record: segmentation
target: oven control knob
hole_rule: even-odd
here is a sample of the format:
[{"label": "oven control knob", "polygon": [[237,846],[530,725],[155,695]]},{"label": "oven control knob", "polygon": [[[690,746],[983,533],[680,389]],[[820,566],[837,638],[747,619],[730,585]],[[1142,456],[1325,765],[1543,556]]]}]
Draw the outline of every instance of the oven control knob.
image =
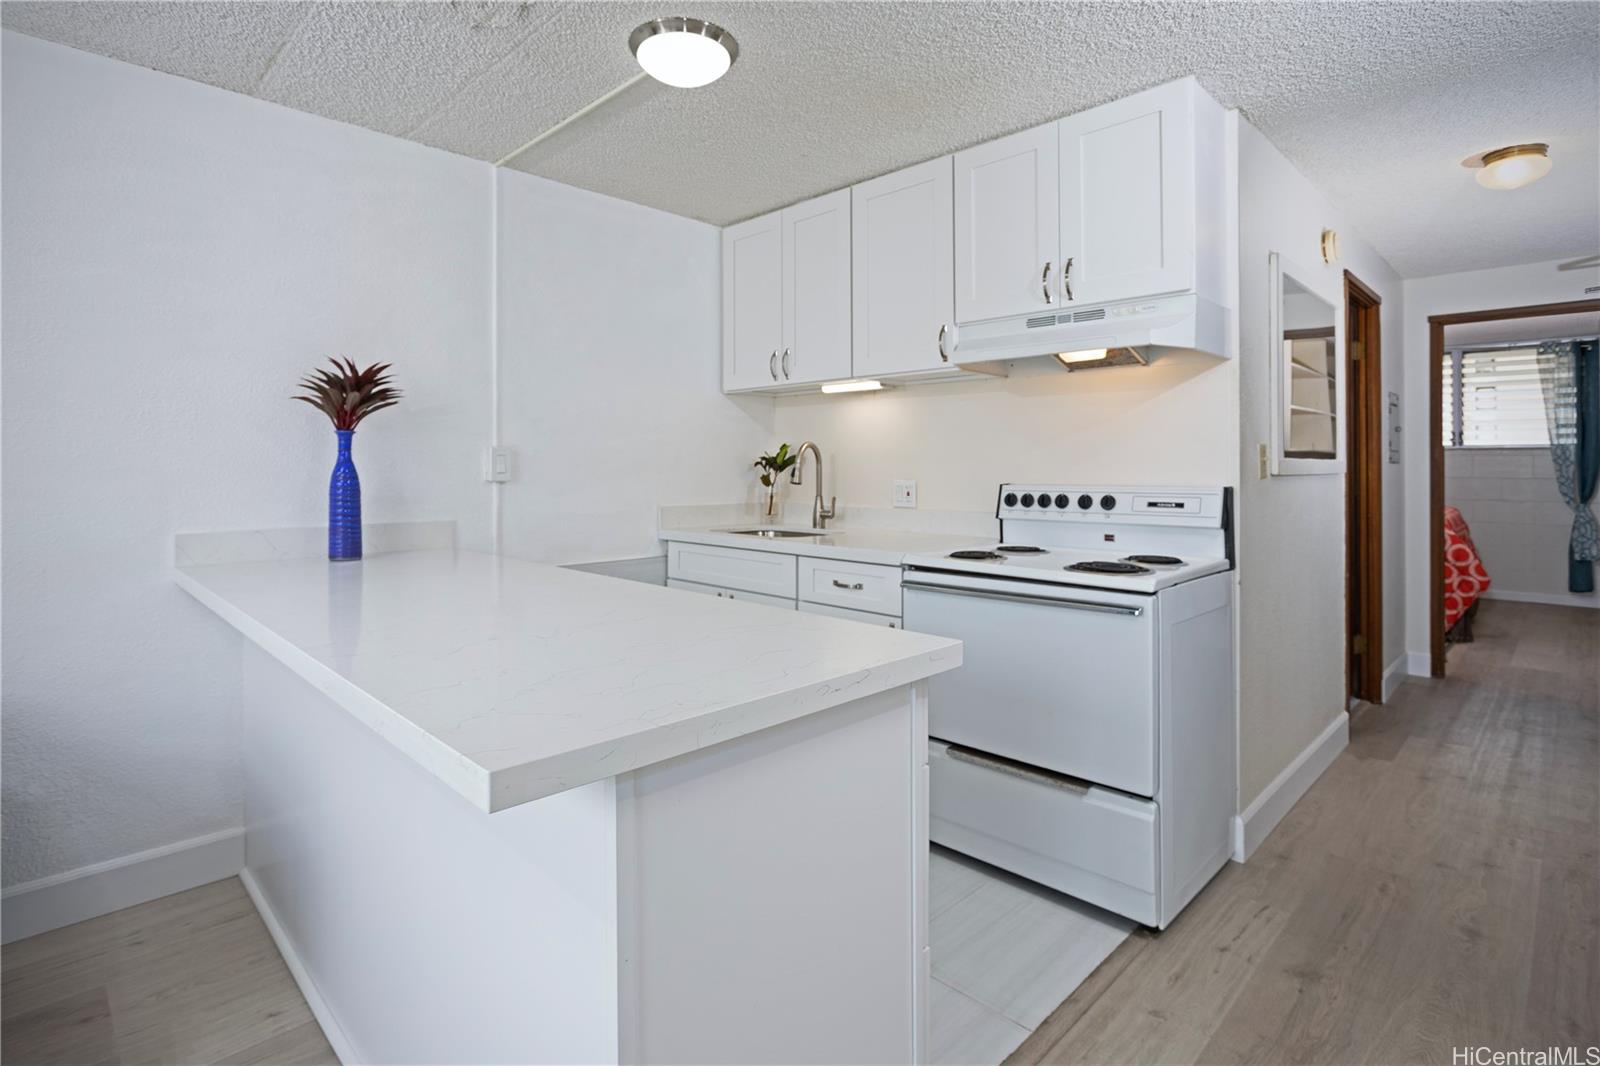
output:
[{"label": "oven control knob", "polygon": [[1049,494],[1041,494],[1038,498],[1037,503],[1040,508],[1048,508],[1051,504],[1051,500]]},{"label": "oven control knob", "polygon": [[1077,502],[1079,508],[1086,510],[1093,506],[1093,498],[1088,494],[1083,494],[1078,497]]},{"label": "oven control knob", "polygon": [[1021,498],[1021,505],[1024,507],[1032,507],[1034,503],[1034,496],[1030,493],[1024,493]]},{"label": "oven control knob", "polygon": [[1055,507],[1062,509],[1067,509],[1070,503],[1070,497],[1065,494],[1057,494],[1054,499]]},{"label": "oven control knob", "polygon": [[1116,505],[1116,498],[1112,495],[1108,494],[1102,496],[1099,501],[1102,508],[1109,511],[1113,509]]},{"label": "oven control knob", "polygon": [[1004,497],[1004,505],[1008,507],[1015,507],[1018,502],[1018,496],[1014,493],[1007,493]]}]

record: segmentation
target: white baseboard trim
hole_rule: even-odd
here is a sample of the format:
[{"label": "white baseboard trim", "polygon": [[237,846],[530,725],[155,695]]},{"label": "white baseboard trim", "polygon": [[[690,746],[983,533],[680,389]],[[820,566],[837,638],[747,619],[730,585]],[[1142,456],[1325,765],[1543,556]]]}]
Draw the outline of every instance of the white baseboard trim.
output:
[{"label": "white baseboard trim", "polygon": [[294,943],[278,919],[248,867],[240,870],[238,875],[297,985],[339,1061],[347,1066],[367,1061],[361,1058],[302,962]]},{"label": "white baseboard trim", "polygon": [[1550,593],[1510,591],[1492,587],[1481,594],[1483,599],[1600,609],[1600,594]]},{"label": "white baseboard trim", "polygon": [[1402,653],[1384,670],[1381,687],[1383,701],[1387,703],[1393,694],[1401,685],[1409,674],[1409,653]]},{"label": "white baseboard trim", "polygon": [[244,862],[244,830],[234,828],[129,855],[6,888],[0,905],[0,942],[9,943],[239,874]]},{"label": "white baseboard trim", "polygon": [[1272,830],[1286,815],[1348,745],[1349,731],[1349,715],[1342,711],[1330,725],[1287,766],[1248,807],[1244,812],[1233,819],[1233,859],[1244,863]]},{"label": "white baseboard trim", "polygon": [[1431,652],[1407,651],[1406,656],[1406,671],[1409,676],[1426,678],[1431,676]]}]

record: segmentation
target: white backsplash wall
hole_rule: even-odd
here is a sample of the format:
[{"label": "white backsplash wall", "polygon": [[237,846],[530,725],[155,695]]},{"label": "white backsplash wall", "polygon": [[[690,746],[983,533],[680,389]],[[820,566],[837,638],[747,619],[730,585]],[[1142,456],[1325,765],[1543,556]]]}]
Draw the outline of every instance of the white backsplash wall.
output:
[{"label": "white backsplash wall", "polygon": [[325,417],[288,397],[298,377],[326,354],[392,362],[406,399],[359,429],[354,450],[369,520],[453,519],[464,547],[487,546],[490,512],[478,460],[489,438],[490,169],[486,164],[6,31],[3,36],[4,158],[4,880],[15,884],[238,826],[241,817],[237,715],[239,638],[171,582],[175,531],[323,525],[335,440]]},{"label": "white backsplash wall", "polygon": [[504,554],[562,564],[661,554],[655,537],[657,509],[662,504],[728,503],[755,499],[753,460],[769,439],[773,402],[763,397],[725,398],[720,387],[720,232],[713,226],[504,169],[498,172],[499,360],[501,440],[515,450],[515,477],[502,488],[501,543]]},{"label": "white backsplash wall", "polygon": [[[1560,494],[1548,448],[1445,448],[1445,501],[1462,512],[1491,581],[1490,596],[1546,602],[1570,603],[1600,608],[1600,595],[1569,593],[1567,557],[1573,513]],[[1593,500],[1590,507],[1600,516]]]},{"label": "white backsplash wall", "polygon": [[[803,394],[778,397],[772,443],[815,440],[824,455],[825,494],[837,496],[842,506],[889,508],[894,479],[916,479],[918,509],[993,513],[1000,481],[1080,481],[1113,484],[1234,484],[1238,475],[1235,362],[1188,352],[1155,359],[1150,366],[1067,372],[1040,359],[1015,363],[1009,378],[919,386],[855,394]],[[804,488],[785,487],[789,499],[808,499],[813,493],[811,463],[807,458]]]}]

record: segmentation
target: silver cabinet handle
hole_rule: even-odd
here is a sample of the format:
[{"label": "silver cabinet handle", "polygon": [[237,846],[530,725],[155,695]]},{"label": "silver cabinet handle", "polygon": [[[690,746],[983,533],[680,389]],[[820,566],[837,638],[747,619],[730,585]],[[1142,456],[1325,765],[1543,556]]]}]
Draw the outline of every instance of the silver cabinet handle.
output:
[{"label": "silver cabinet handle", "polygon": [[941,324],[938,335],[937,344],[938,349],[942,362],[949,363],[949,356],[945,348],[945,338],[948,332],[948,325]]},{"label": "silver cabinet handle", "polygon": [[967,589],[903,580],[902,587],[938,593],[979,598],[989,598],[1095,612],[1117,614],[1137,617],[1143,614],[1143,608],[1139,607],[1081,601],[990,590]]},{"label": "silver cabinet handle", "polygon": [[859,591],[863,590],[864,586],[862,582],[850,583],[844,582],[833,578],[832,583],[834,587],[852,591]]},{"label": "silver cabinet handle", "polygon": [[778,381],[777,365],[776,367],[778,353],[775,348],[769,357],[769,373],[774,381]]},{"label": "silver cabinet handle", "polygon": [[791,351],[789,348],[785,348],[782,355],[781,364],[784,380],[790,379],[790,367]]},{"label": "silver cabinet handle", "polygon": [[1074,260],[1073,257],[1068,257],[1065,261],[1062,274],[1062,279],[1065,300],[1070,301],[1074,299],[1073,293],[1070,282],[1070,275]]},{"label": "silver cabinet handle", "polygon": [[1046,304],[1050,304],[1052,301],[1048,280],[1053,265],[1047,261],[1044,265],[1041,281],[1043,297]]}]

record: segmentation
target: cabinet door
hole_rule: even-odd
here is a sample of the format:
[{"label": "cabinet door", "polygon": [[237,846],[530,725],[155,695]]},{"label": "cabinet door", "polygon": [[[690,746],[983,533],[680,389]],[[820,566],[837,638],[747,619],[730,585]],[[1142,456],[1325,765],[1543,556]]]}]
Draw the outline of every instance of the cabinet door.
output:
[{"label": "cabinet door", "polygon": [[1194,145],[1189,84],[1177,82],[1060,120],[1061,297],[1068,304],[1094,303],[1187,290],[1193,287],[1194,235],[1193,198]]},{"label": "cabinet door", "polygon": [[850,189],[843,189],[782,210],[783,258],[783,336],[778,364],[781,380],[790,383],[816,382],[851,377],[850,246]]},{"label": "cabinet door", "polygon": [[771,386],[779,381],[778,359],[783,343],[783,268],[781,215],[776,212],[725,228],[722,233],[723,304],[723,388],[728,391]]},{"label": "cabinet door", "polygon": [[1060,234],[1059,221],[1058,134],[1055,122],[959,152],[954,156],[955,294],[956,320],[963,323],[1034,312],[1055,304],[1057,298],[1056,269]]},{"label": "cabinet door", "polygon": [[946,334],[954,325],[953,159],[947,156],[859,184],[852,189],[852,265],[853,373],[857,378],[950,367]]}]

